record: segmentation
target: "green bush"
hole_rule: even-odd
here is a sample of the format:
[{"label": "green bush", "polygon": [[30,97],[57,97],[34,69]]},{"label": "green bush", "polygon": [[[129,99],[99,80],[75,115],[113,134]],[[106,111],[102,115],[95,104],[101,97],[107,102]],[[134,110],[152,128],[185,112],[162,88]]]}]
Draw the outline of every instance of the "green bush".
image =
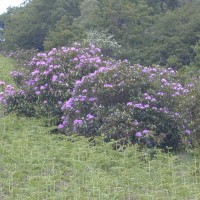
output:
[{"label": "green bush", "polygon": [[170,147],[177,149],[183,145],[190,145],[189,137],[191,132],[188,129],[186,121],[183,119],[182,114],[177,112],[177,106],[181,98],[189,93],[189,89],[183,87],[177,80],[176,76],[176,72],[169,68],[168,69],[145,67],[138,65],[131,66],[127,61],[113,63],[108,61],[104,66],[92,73],[84,77],[76,83],[71,97],[62,107],[64,114],[62,118],[64,122],[58,126],[65,131],[69,131],[73,130],[77,134],[86,136],[103,135],[106,140],[123,138],[133,143],[139,143],[143,146],[153,147],[155,146],[163,148]]}]

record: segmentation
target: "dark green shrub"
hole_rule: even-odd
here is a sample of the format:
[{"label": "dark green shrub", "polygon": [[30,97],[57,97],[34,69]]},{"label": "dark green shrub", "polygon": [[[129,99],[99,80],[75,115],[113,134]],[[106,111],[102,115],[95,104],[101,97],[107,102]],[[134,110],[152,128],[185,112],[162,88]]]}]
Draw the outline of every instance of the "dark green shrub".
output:
[{"label": "dark green shrub", "polygon": [[184,145],[189,145],[188,139],[191,131],[187,129],[187,124],[182,117],[182,114],[177,112],[176,110],[180,97],[188,94],[189,90],[176,81],[176,72],[169,68],[168,69],[144,67],[139,65],[130,66],[129,62],[126,61],[122,62],[108,62],[99,69],[76,82],[71,98],[61,107],[64,112],[63,123],[58,127],[66,131],[72,130],[79,135],[91,136],[98,135],[103,135],[107,140],[124,138],[129,141],[150,147],[156,146],[161,148],[170,147],[176,149]]}]

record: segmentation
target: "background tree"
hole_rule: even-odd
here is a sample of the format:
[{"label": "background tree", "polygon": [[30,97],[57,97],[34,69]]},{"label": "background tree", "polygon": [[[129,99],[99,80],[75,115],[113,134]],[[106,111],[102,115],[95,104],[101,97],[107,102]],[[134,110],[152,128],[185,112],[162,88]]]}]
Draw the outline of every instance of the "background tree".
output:
[{"label": "background tree", "polygon": [[183,66],[188,65],[193,62],[195,54],[194,49],[195,44],[199,41],[200,31],[200,22],[195,19],[200,19],[200,3],[191,3],[185,5],[174,12],[175,11],[169,11],[164,15],[159,18],[156,22],[148,31],[144,38],[143,43],[140,49],[136,52],[139,53],[138,60],[143,64],[149,65],[153,63],[165,66],[165,64],[169,66],[172,59],[176,60],[176,63],[174,63],[174,67],[179,68]]},{"label": "background tree", "polygon": [[79,6],[81,1],[77,0],[36,0],[32,0],[19,10],[8,18],[10,19],[5,21],[5,35],[6,45],[7,49],[19,48],[23,48],[27,49],[34,48],[41,50],[45,49],[43,45],[45,38],[49,32],[55,30],[57,21],[60,21],[62,17],[66,15],[66,16],[74,18],[80,15]]},{"label": "background tree", "polygon": [[[110,56],[112,55],[121,59],[128,59],[133,63],[139,63],[143,65],[147,65],[158,64],[164,66],[171,66],[177,69],[187,66],[198,61],[194,61],[196,55],[195,50],[195,46],[199,40],[200,23],[198,19],[200,18],[200,0],[110,0],[33,0],[28,2],[20,8],[10,8],[7,13],[0,15],[0,25],[4,25],[4,31],[1,37],[5,38],[4,45],[7,49],[21,48],[28,49],[34,48],[40,50],[49,49],[53,47],[68,45],[76,40],[80,41],[90,39],[97,44],[97,40],[101,38],[105,33],[120,46],[120,52],[119,56],[117,51],[105,51]],[[96,41],[92,38],[95,34]]]},{"label": "background tree", "polygon": [[79,25],[83,27],[85,28],[83,29],[92,29],[97,28],[97,24],[95,22],[97,21],[96,14],[97,11],[99,7],[99,3],[98,0],[84,0],[80,5],[80,16],[78,18],[74,19],[74,23]]},{"label": "background tree", "polygon": [[62,17],[60,21],[57,22],[55,30],[49,32],[48,36],[45,37],[44,44],[45,50],[50,50],[50,49],[55,47],[66,46],[71,44],[75,41],[81,41],[82,39],[85,35],[83,29],[80,27],[72,24],[73,19],[65,15],[65,16]]},{"label": "background tree", "polygon": [[200,39],[196,44],[194,48],[195,55],[194,59],[194,63],[196,67],[197,66],[199,70],[200,64]]}]

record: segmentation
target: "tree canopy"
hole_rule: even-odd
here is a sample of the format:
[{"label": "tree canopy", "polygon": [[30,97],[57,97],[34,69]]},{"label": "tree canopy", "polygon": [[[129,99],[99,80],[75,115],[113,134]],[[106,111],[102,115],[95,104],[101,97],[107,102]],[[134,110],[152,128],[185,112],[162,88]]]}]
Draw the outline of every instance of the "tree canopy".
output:
[{"label": "tree canopy", "polygon": [[[199,63],[200,20],[200,4],[200,0],[104,0],[32,0],[26,2],[25,6],[19,7],[9,8],[6,13],[0,15],[0,26],[4,29],[0,34],[2,46],[7,50],[17,48],[47,50],[54,47],[69,45],[75,41],[94,41],[88,33],[99,33],[98,39],[103,32],[109,37],[116,41],[120,48],[120,55],[117,56],[123,59],[128,59],[134,63],[139,63],[145,65],[157,64],[165,66],[171,66],[177,69],[190,65]],[[112,54],[116,57],[117,51]],[[108,50],[103,52],[113,52]]]}]

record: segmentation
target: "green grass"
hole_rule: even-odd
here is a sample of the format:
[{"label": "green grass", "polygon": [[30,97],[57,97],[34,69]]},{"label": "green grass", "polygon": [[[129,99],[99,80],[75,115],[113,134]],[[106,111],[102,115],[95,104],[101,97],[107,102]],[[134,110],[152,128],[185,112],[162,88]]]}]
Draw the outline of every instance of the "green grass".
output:
[{"label": "green grass", "polygon": [[[200,200],[200,153],[194,151],[190,153],[185,153],[173,155],[168,153],[163,153],[158,150],[152,159],[151,152],[145,151],[138,151],[136,146],[131,146],[122,151],[115,151],[110,143],[106,143],[102,142],[101,137],[89,142],[87,138],[72,136],[71,137],[58,134],[51,134],[50,128],[44,126],[42,121],[35,119],[19,118],[14,115],[4,116],[2,109],[0,112],[0,200],[95,200]],[[0,57],[0,79],[7,82],[12,83],[8,75],[9,71],[13,69],[13,61],[6,58]]]},{"label": "green grass", "polygon": [[67,199],[72,200],[84,200],[89,199],[108,200],[144,200],[178,199],[196,200],[200,199],[200,161],[198,156],[193,156],[189,154],[183,154],[177,155],[165,154],[158,151],[156,158],[150,159],[149,153],[145,151],[139,152],[134,146],[130,147],[123,151],[116,151],[112,149],[111,144],[102,142],[97,139],[96,145],[85,138],[51,134],[48,128],[41,126],[42,122],[33,119],[19,118],[15,116],[8,116],[0,118],[0,135],[1,139],[0,146],[0,199],[18,200],[24,200],[28,199],[35,200],[45,199],[50,200],[63,200]]},{"label": "green grass", "polygon": [[14,61],[12,59],[4,57],[1,54],[0,57],[0,81],[5,81],[8,85],[8,83],[12,84],[14,83],[10,75],[10,70],[11,72],[14,68]]}]

